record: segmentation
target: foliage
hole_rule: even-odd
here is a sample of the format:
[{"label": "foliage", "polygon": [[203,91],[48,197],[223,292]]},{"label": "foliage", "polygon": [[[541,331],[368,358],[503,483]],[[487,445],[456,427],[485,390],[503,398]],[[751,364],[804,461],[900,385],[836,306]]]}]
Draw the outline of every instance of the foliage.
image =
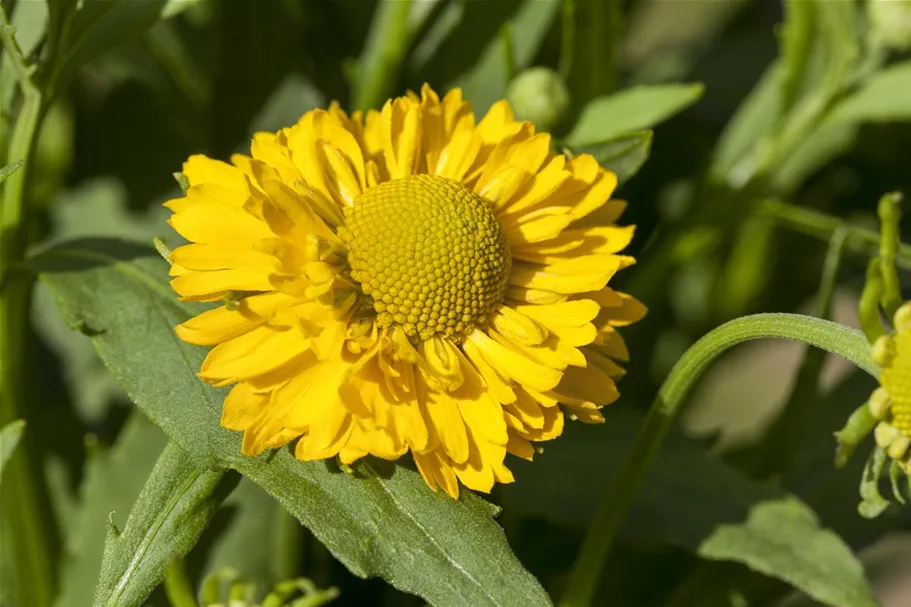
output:
[{"label": "foliage", "polygon": [[[770,607],[811,601],[848,607],[876,606],[888,595],[889,577],[869,559],[891,534],[907,547],[911,508],[880,498],[883,448],[867,459],[865,401],[876,384],[869,344],[908,293],[911,247],[893,195],[889,214],[877,216],[877,201],[885,191],[911,191],[911,60],[897,24],[864,15],[881,0],[795,0],[692,3],[686,12],[658,0],[321,0],[270,2],[211,0],[4,0],[0,12],[0,451],[2,502],[0,605],[16,606],[148,605],[182,607],[232,600],[262,606],[334,604],[734,606]],[[571,424],[530,463],[515,461],[516,481],[482,498],[466,490],[458,501],[430,491],[410,461],[298,462],[287,447],[256,457],[240,456],[240,436],[219,426],[224,391],[201,383],[196,375],[206,350],[176,340],[172,327],[204,307],[176,300],[160,251],[180,244],[160,204],[181,192],[172,176],[191,153],[223,158],[245,150],[254,131],[280,129],[314,107],[372,108],[427,81],[440,91],[459,85],[479,116],[509,94],[551,126],[555,151],[590,154],[619,177],[618,197],[629,202],[624,222],[638,225],[631,253],[638,262],[619,285],[650,308],[645,322],[621,330],[631,349],[630,368],[603,426]],[[728,349],[744,341],[770,338],[800,340],[849,359],[839,368],[821,350],[795,355],[777,342]],[[841,471],[834,468],[835,431],[862,405],[839,435]],[[893,475],[896,498],[910,498]]]}]

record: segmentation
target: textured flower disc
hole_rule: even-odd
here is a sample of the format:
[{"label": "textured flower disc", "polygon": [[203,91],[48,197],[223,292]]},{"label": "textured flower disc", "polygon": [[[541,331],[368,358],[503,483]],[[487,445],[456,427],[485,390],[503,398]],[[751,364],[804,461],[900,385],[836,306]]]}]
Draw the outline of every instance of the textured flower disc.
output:
[{"label": "textured flower disc", "polygon": [[460,183],[439,176],[416,175],[380,184],[360,195],[346,213],[346,225],[340,232],[349,249],[348,259],[352,278],[359,283],[364,294],[370,296],[381,330],[397,324],[412,338],[427,340],[438,334],[461,341],[473,328],[485,325],[487,317],[502,301],[511,264],[509,249],[504,231],[487,202]]},{"label": "textured flower disc", "polygon": [[337,458],[347,465],[368,454],[392,460],[410,452],[428,485],[457,497],[460,484],[486,493],[497,482],[511,482],[506,453],[532,460],[534,443],[559,437],[565,417],[591,423],[604,421],[599,409],[618,398],[616,383],[628,354],[617,328],[641,319],[646,309],[634,299],[607,286],[612,276],[634,261],[622,254],[634,230],[614,224],[626,205],[610,199],[617,179],[587,154],[571,158],[553,152],[550,137],[515,119],[506,101],[497,102],[479,122],[457,88],[441,99],[426,85],[420,93],[388,101],[380,112],[346,114],[337,107],[305,113],[297,124],[276,133],[256,133],[249,155],[234,155],[230,164],[194,155],[182,167],[190,186],[184,197],[165,203],[173,212],[169,224],[191,243],[172,251],[172,287],[185,300],[223,303],[176,327],[178,335],[189,343],[212,347],[199,373],[203,381],[232,388],[224,403],[222,425],[243,432],[243,454],[255,454],[294,441],[299,460]]},{"label": "textured flower disc", "polygon": [[911,303],[905,303],[894,316],[895,333],[887,337],[879,344],[874,353],[878,363],[882,366],[881,385],[888,395],[890,419],[891,424],[905,436],[911,438]]}]

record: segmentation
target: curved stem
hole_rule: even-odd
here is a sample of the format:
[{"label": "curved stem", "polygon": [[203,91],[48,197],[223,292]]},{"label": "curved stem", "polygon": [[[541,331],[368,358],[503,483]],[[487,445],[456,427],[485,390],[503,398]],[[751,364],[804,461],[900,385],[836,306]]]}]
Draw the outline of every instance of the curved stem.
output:
[{"label": "curved stem", "polygon": [[596,590],[601,570],[622,522],[634,501],[640,485],[658,453],[675,417],[689,392],[706,368],[721,354],[735,345],[751,340],[773,338],[799,341],[839,355],[873,375],[878,375],[878,368],[872,359],[869,344],[862,333],[827,320],[795,314],[758,314],[736,319],[717,328],[694,344],[676,364],[660,389],[637,436],[632,450],[622,471],[606,495],[588,532],[571,575],[570,582],[560,603],[560,607],[582,607],[590,604]]}]

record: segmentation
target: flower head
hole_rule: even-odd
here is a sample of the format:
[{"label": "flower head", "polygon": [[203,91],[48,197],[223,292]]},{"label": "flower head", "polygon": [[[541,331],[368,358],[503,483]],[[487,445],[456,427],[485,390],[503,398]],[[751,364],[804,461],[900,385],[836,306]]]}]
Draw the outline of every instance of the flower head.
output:
[{"label": "flower head", "polygon": [[536,452],[531,443],[558,437],[566,414],[586,422],[604,421],[598,409],[618,398],[615,383],[628,352],[616,328],[638,320],[646,311],[635,299],[606,286],[614,274],[634,261],[619,254],[631,240],[633,228],[614,225],[625,204],[610,199],[617,179],[587,154],[572,158],[552,152],[550,137],[515,119],[506,101],[500,101],[478,122],[457,88],[441,99],[426,85],[420,94],[389,100],[380,112],[346,114],[338,107],[308,112],[292,128],[254,135],[250,156],[235,155],[228,164],[197,155],[182,168],[190,186],[185,197],[168,202],[171,226],[192,243],[172,251],[172,286],[183,299],[224,304],[178,326],[178,336],[190,343],[211,347],[199,376],[217,386],[234,385],[224,403],[222,425],[244,432],[242,452],[253,455],[298,439],[294,452],[301,461],[337,457],[346,465],[368,454],[393,460],[410,451],[427,484],[457,497],[459,483],[481,492],[514,478],[503,462],[507,452],[530,460]]},{"label": "flower head", "polygon": [[894,316],[894,334],[881,336],[873,345],[873,355],[876,362],[881,366],[880,385],[871,395],[868,405],[874,418],[879,421],[874,431],[877,444],[904,470],[906,474],[911,474],[911,420],[911,302],[907,302],[898,309]]}]

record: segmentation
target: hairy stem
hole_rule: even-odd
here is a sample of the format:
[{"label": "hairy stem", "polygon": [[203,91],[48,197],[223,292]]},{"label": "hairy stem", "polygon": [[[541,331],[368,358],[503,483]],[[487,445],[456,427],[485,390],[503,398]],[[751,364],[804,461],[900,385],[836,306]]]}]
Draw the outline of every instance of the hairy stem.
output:
[{"label": "hairy stem", "polygon": [[862,333],[830,321],[796,314],[759,314],[736,319],[717,328],[695,343],[676,364],[660,389],[638,434],[626,464],[603,500],[581,548],[566,591],[560,603],[561,607],[581,607],[591,604],[604,563],[621,525],[638,492],[639,487],[658,453],[675,417],[689,392],[701,375],[718,356],[735,345],[751,340],[773,338],[799,341],[841,356],[873,375],[878,374],[878,369],[871,356],[869,344]]}]

